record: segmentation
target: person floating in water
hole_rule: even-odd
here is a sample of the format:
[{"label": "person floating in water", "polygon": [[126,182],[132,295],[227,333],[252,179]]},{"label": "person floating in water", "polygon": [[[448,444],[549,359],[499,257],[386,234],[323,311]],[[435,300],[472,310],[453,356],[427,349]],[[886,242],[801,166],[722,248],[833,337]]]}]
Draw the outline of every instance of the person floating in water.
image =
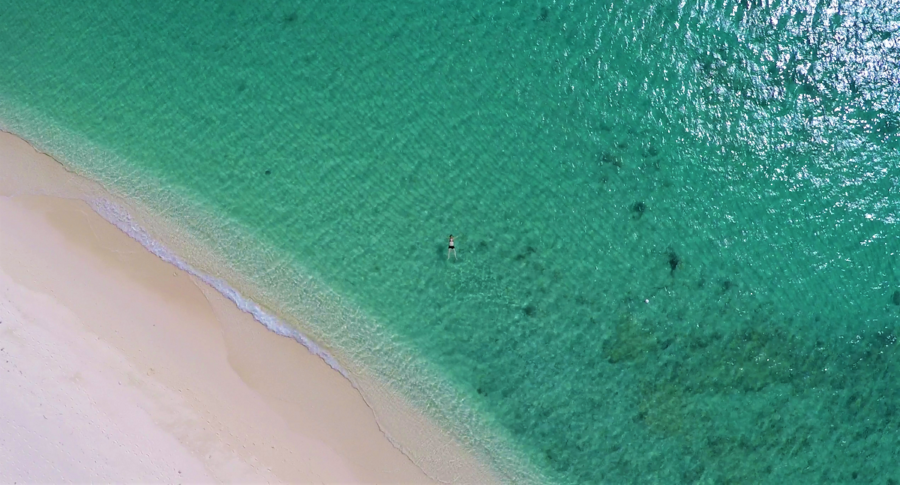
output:
[{"label": "person floating in water", "polygon": [[449,246],[447,259],[449,260],[449,258],[452,251],[455,260],[458,259],[457,256],[455,248],[454,241],[452,234],[449,237]]}]

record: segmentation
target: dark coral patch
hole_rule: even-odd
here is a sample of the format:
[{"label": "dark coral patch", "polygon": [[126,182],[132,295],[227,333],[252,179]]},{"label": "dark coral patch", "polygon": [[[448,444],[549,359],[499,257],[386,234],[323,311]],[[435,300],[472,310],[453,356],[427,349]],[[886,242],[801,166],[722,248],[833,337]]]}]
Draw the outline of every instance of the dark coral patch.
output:
[{"label": "dark coral patch", "polygon": [[644,159],[645,158],[650,158],[655,157],[659,155],[659,149],[652,145],[649,145],[643,152]]},{"label": "dark coral patch", "polygon": [[599,159],[602,164],[607,164],[612,165],[620,169],[623,165],[621,158],[609,152],[605,152],[600,155]]},{"label": "dark coral patch", "polygon": [[647,210],[647,205],[643,202],[636,202],[631,208],[634,218],[638,219],[642,217]]},{"label": "dark coral patch", "polygon": [[672,272],[674,272],[681,263],[681,261],[677,254],[673,251],[671,249],[668,253],[668,263]]},{"label": "dark coral patch", "polygon": [[522,261],[526,259],[528,257],[537,252],[537,251],[534,247],[530,246],[529,246],[521,253],[518,254],[513,258],[517,261]]}]

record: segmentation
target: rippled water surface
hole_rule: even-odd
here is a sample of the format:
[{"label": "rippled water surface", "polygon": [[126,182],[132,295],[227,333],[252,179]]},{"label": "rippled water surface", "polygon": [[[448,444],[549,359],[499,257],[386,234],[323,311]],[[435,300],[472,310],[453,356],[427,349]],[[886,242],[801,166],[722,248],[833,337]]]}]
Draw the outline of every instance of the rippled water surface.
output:
[{"label": "rippled water surface", "polygon": [[[139,200],[163,193],[211,216],[181,221],[197,232],[210,234],[235,261],[255,259],[247,274],[285,310],[306,313],[309,333],[344,356],[374,370],[489,456],[507,477],[519,477],[499,455],[523,455],[541,474],[531,478],[564,482],[896,483],[900,478],[900,349],[900,230],[900,3],[894,1],[744,2],[369,2],[223,1],[149,2],[96,1],[78,9],[62,1],[6,1],[0,16],[0,122],[82,171]],[[326,306],[287,274],[302,274],[335,295]],[[453,387],[420,385],[419,363]],[[91,156],[71,140],[77,138],[103,150],[109,157]],[[447,260],[446,237],[456,236],[459,259]],[[487,423],[504,442],[485,439],[476,423]]]}]

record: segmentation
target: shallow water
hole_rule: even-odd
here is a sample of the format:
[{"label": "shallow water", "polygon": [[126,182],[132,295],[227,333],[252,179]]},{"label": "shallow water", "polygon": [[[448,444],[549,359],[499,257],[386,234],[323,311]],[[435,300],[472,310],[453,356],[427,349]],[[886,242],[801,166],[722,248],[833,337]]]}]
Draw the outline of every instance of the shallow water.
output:
[{"label": "shallow water", "polygon": [[[314,313],[306,330],[346,359],[356,359],[405,390],[421,364],[453,383],[453,391],[435,385],[411,397],[427,410],[463,404],[510,441],[503,445],[468,436],[496,458],[507,448],[523,455],[548,478],[562,482],[824,482],[900,480],[900,395],[895,388],[900,308],[897,217],[900,210],[900,9],[895,2],[546,3],[408,2],[396,6],[349,2],[312,8],[297,2],[98,2],[77,11],[60,2],[8,2],[0,21],[0,123],[127,196],[152,202],[157,193],[168,193],[166,203],[210,215],[199,220],[177,211],[171,216],[214,241],[237,262],[264,250],[247,275],[280,306]],[[67,137],[101,147],[109,157],[89,156]],[[312,292],[295,289],[311,285],[336,295],[323,305]],[[446,237],[456,237],[459,259],[447,260]],[[395,346],[419,362],[398,368]],[[459,434],[477,435],[477,426],[457,421]],[[315,283],[287,278],[300,273]]]}]

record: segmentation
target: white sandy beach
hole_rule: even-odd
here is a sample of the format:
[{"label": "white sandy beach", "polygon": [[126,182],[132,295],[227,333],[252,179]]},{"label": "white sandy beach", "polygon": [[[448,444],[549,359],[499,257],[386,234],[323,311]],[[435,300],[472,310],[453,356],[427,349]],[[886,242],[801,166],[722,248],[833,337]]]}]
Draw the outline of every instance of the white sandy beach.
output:
[{"label": "white sandy beach", "polygon": [[[345,378],[293,340],[275,335],[202,282],[156,257],[78,200],[40,195],[33,178],[62,168],[15,136],[0,132],[0,482],[167,482],[419,483],[432,481],[384,436],[364,400]],[[31,171],[28,181],[8,176],[25,163]]]}]

